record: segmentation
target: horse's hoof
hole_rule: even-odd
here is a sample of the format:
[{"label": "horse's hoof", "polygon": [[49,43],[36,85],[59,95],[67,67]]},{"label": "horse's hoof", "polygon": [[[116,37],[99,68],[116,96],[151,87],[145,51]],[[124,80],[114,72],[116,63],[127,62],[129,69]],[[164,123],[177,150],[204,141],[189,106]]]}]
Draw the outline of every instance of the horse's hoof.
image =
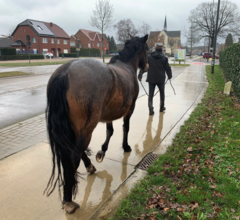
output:
[{"label": "horse's hoof", "polygon": [[79,204],[76,203],[72,201],[70,202],[66,202],[63,204],[63,208],[67,213],[72,214],[76,212],[76,209],[77,211],[80,207]]},{"label": "horse's hoof", "polygon": [[132,150],[130,146],[128,145],[127,145],[123,147],[125,153],[126,152],[131,152]]},{"label": "horse's hoof", "polygon": [[98,151],[97,156],[96,154],[96,158],[97,162],[101,163],[102,162],[105,155],[105,152],[101,151]]},{"label": "horse's hoof", "polygon": [[96,169],[91,163],[89,166],[89,167],[86,168],[87,172],[91,174],[95,173]]}]

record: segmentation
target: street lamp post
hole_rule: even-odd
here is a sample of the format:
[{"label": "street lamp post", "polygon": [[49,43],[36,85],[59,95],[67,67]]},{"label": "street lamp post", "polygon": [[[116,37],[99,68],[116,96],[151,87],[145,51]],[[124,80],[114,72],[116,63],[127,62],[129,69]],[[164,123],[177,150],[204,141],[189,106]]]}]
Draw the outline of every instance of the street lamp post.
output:
[{"label": "street lamp post", "polygon": [[212,65],[211,72],[213,75],[214,71],[215,60],[216,44],[217,36],[218,26],[219,12],[220,4],[220,0],[218,0],[217,16],[215,30],[214,39],[213,50],[212,61]]}]

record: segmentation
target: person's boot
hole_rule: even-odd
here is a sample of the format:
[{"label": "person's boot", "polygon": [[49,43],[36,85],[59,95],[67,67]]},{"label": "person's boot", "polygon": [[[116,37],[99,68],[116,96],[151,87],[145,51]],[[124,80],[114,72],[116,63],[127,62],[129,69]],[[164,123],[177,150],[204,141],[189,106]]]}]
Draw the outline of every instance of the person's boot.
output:
[{"label": "person's boot", "polygon": [[160,112],[162,112],[166,110],[166,108],[165,107],[161,107],[160,110]]},{"label": "person's boot", "polygon": [[149,115],[153,115],[154,113],[153,108],[149,109]]}]

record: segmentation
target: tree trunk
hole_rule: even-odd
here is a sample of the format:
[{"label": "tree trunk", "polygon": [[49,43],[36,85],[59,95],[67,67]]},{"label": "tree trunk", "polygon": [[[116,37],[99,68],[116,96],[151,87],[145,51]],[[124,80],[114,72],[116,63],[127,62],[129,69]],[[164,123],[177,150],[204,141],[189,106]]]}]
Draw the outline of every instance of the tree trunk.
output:
[{"label": "tree trunk", "polygon": [[102,51],[103,63],[105,63],[104,56],[104,48],[103,43],[104,45],[103,37],[104,39],[103,34],[103,27],[102,29]]}]

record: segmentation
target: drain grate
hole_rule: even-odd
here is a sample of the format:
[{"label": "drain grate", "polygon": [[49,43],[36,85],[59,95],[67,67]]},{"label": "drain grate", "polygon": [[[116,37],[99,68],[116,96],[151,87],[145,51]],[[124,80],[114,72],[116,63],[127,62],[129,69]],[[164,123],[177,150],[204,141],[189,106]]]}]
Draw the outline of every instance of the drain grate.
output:
[{"label": "drain grate", "polygon": [[148,167],[152,165],[153,161],[159,156],[157,154],[149,153],[151,154],[146,155],[144,159],[136,166],[136,168],[144,170],[148,169]]}]

